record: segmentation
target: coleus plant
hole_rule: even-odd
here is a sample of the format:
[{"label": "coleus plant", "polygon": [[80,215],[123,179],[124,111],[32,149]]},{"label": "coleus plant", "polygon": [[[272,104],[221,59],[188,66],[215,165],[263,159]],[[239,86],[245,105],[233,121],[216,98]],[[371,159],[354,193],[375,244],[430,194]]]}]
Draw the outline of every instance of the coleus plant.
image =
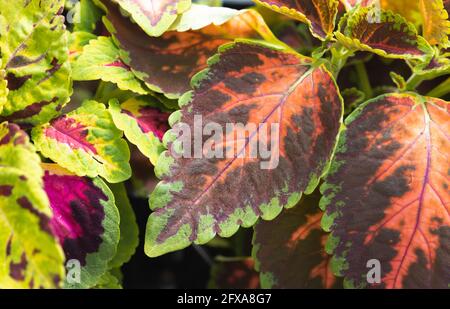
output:
[{"label": "coleus plant", "polygon": [[[138,243],[138,225],[128,198],[131,188],[123,183],[137,184],[136,174],[155,175],[161,179],[149,196],[150,214],[145,235],[145,253],[152,258],[196,244],[205,244],[218,237],[231,237],[241,227],[254,227],[252,256],[219,260],[210,283],[212,287],[317,288],[448,288],[450,281],[450,182],[450,104],[444,100],[450,91],[449,15],[450,1],[444,0],[256,0],[257,7],[243,10],[199,5],[187,0],[0,0],[0,288],[120,288],[120,267],[132,258]],[[180,143],[181,129],[195,130],[201,115],[200,133],[212,122],[224,128],[229,124],[259,124],[247,130],[237,126],[222,134],[222,138],[243,134],[243,141],[225,149],[231,156],[206,157],[200,143],[200,155],[186,156],[186,143]],[[379,58],[387,70],[402,62],[412,71],[408,79],[394,70],[389,74],[396,86],[372,87],[370,82],[379,72],[366,69],[373,56]],[[271,143],[269,154],[277,156],[277,162],[239,155],[250,151],[253,143]],[[132,169],[130,149],[132,143],[154,167],[154,171]],[[277,125],[278,131],[264,136],[262,125]],[[368,265],[375,262],[379,263],[378,275]],[[86,93],[87,84],[98,88],[95,93]],[[348,86],[356,73],[356,88]],[[186,140],[196,145],[195,133]]]}]

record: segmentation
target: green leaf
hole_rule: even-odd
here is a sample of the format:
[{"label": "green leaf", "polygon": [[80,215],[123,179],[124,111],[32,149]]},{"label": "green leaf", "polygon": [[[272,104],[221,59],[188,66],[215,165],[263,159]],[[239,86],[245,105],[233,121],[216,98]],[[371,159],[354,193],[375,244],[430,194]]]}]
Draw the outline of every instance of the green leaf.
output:
[{"label": "green leaf", "polygon": [[95,31],[97,24],[101,19],[102,13],[101,9],[94,4],[92,0],[80,0],[78,9],[73,17],[74,21],[74,27],[73,32],[81,31],[91,33]]},{"label": "green leaf", "polygon": [[0,46],[2,62],[0,69],[7,83],[8,90],[6,103],[3,101],[3,110],[0,118],[11,121],[38,124],[46,122],[58,115],[61,109],[68,101],[71,91],[70,65],[68,61],[68,37],[64,24],[64,17],[58,12],[63,6],[64,0],[44,0],[14,1],[0,0],[0,6],[2,10],[0,16]]},{"label": "green leaf", "polygon": [[133,209],[128,198],[126,189],[124,183],[118,184],[110,184],[109,186],[113,193],[115,198],[115,203],[119,211],[120,217],[120,239],[117,248],[116,256],[109,262],[109,268],[118,268],[129,261],[134,254],[139,243],[139,232],[138,227]]},{"label": "green leaf", "polygon": [[122,90],[129,90],[141,94],[147,94],[148,92],[143,86],[141,81],[135,77],[129,66],[122,60],[120,51],[115,45],[110,37],[106,37],[100,36],[94,40],[90,40],[88,44],[84,46],[82,53],[73,64],[73,78],[78,81],[95,80],[100,79],[104,81],[115,83]]},{"label": "green leaf", "polygon": [[339,29],[335,34],[337,39],[346,47],[355,51],[365,51],[372,52],[381,56],[389,58],[429,60],[433,54],[433,50],[424,38],[418,35],[416,28],[401,16],[390,11],[381,10],[375,7],[358,7],[358,8],[346,14],[341,21]]},{"label": "green leaf", "polygon": [[4,122],[0,124],[0,253],[0,288],[55,288],[60,286],[64,277],[64,254],[53,234],[50,224],[52,217],[48,199],[43,189],[42,177],[43,173],[40,164],[40,160],[34,148],[29,142],[28,136],[15,125]]},{"label": "green leaf", "polygon": [[106,272],[105,274],[101,276],[98,282],[93,288],[96,289],[122,289],[122,286],[120,282],[116,276],[115,276],[110,272]]},{"label": "green leaf", "polygon": [[112,0],[119,4],[123,10],[130,14],[132,19],[150,36],[160,36],[169,28],[176,19],[178,15],[188,10],[191,5],[191,0]]},{"label": "green leaf", "polygon": [[[275,218],[284,208],[294,207],[303,192],[312,192],[324,172],[335,145],[343,111],[341,98],[333,78],[323,65],[314,65],[310,59],[297,54],[276,49],[270,45],[253,43],[249,41],[239,41],[221,47],[218,54],[209,60],[209,69],[199,73],[192,80],[193,91],[185,94],[180,100],[181,109],[170,116],[169,121],[173,127],[163,138],[169,149],[160,156],[155,171],[162,179],[150,197],[150,206],[154,211],[148,219],[145,248],[146,254],[152,257],[187,247],[192,243],[205,244],[217,234],[223,237],[228,237],[234,234],[240,226],[248,227],[253,225],[259,217],[268,220]],[[209,124],[217,123],[222,130],[226,130],[226,124],[241,124],[221,133],[214,128],[214,138],[203,143],[196,135]],[[260,148],[272,144],[265,161],[259,155],[251,157],[257,144]],[[273,133],[270,141],[263,132],[274,130],[279,124],[279,134]],[[223,149],[224,138],[233,140]],[[234,135],[250,137],[234,140]],[[200,124],[197,116],[203,116]],[[194,155],[189,144],[194,147]]]},{"label": "green leaf", "polygon": [[82,31],[78,31],[76,32],[71,32],[69,36],[69,59],[71,63],[72,67],[76,59],[82,54],[84,46],[89,44],[90,41],[97,38],[97,36],[91,33]]},{"label": "green leaf", "polygon": [[132,98],[121,104],[113,100],[110,103],[110,111],[115,124],[119,129],[123,130],[126,137],[131,143],[135,144],[144,155],[149,158],[151,162],[155,165],[159,156],[165,149],[162,140],[164,133],[169,129],[168,120],[169,114],[161,110],[156,99],[150,96]]},{"label": "green leaf", "polygon": [[130,153],[126,142],[122,137],[122,132],[116,128],[110,114],[103,104],[93,101],[85,101],[79,108],[55,119],[49,123],[33,128],[32,137],[37,149],[46,157],[51,159],[63,167],[73,172],[79,176],[95,177],[99,175],[103,177],[109,182],[114,183],[123,181],[129,178],[131,174],[131,169],[129,163]]}]

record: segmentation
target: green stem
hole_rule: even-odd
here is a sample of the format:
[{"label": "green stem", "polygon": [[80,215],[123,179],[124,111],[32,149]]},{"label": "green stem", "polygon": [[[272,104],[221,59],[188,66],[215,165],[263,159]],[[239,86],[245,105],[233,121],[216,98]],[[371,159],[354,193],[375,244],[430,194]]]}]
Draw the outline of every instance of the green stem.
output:
[{"label": "green stem", "polygon": [[359,62],[355,64],[356,71],[358,75],[360,89],[366,94],[366,98],[372,98],[373,96],[373,91],[367,71],[365,66],[363,62]]},{"label": "green stem", "polygon": [[331,48],[331,72],[332,72],[335,79],[337,80],[339,74],[341,70],[345,65],[346,64],[349,57],[353,55],[353,52],[339,45],[335,46],[337,47]]},{"label": "green stem", "polygon": [[417,75],[416,73],[413,73],[406,83],[406,90],[409,91],[413,91],[425,80],[426,80],[425,76],[421,75]]},{"label": "green stem", "polygon": [[436,97],[442,97],[447,94],[450,93],[450,77],[443,82],[428,93],[427,92],[427,96]]},{"label": "green stem", "polygon": [[105,90],[107,85],[107,83],[103,81],[100,81],[94,97],[95,100],[100,102],[102,99],[104,95]]}]

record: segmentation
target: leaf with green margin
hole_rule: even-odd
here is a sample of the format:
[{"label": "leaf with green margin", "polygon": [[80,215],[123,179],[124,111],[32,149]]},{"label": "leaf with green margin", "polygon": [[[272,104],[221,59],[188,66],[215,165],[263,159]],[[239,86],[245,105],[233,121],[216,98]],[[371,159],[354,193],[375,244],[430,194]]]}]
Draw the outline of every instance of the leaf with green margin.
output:
[{"label": "leaf with green margin", "polygon": [[256,289],[260,288],[260,282],[258,273],[254,269],[254,259],[247,257],[228,258],[219,256],[215,260],[211,269],[210,280],[208,284],[208,288],[213,289]]},{"label": "leaf with green margin", "polygon": [[[215,54],[220,45],[231,42],[236,38],[242,38],[263,39],[270,42],[283,45],[273,34],[267,26],[260,14],[253,10],[238,11],[236,16],[220,26],[212,24],[197,31],[192,30],[183,32],[169,31],[159,38],[150,37],[138,27],[129,20],[121,15],[117,7],[111,3],[104,1],[107,14],[103,21],[117,43],[129,56],[122,58],[126,64],[130,66],[137,77],[145,81],[148,87],[155,92],[162,92],[169,98],[177,98],[190,89],[189,82],[192,77],[207,66],[206,62],[208,58]],[[221,8],[210,8],[210,10],[218,10]]]},{"label": "leaf with green margin", "polygon": [[66,263],[76,260],[81,264],[79,282],[70,279],[70,272],[64,284],[64,288],[88,288],[94,286],[109,267],[109,263],[115,256],[120,234],[119,225],[120,220],[119,213],[115,205],[114,196],[106,184],[99,178],[79,177],[55,164],[42,164],[45,173],[43,178],[45,191],[49,199],[54,216],[50,223],[54,232],[62,246],[66,257]]},{"label": "leaf with green margin", "polygon": [[92,0],[80,0],[78,8],[73,17],[74,21],[75,21],[73,31],[76,32],[80,31],[84,32],[93,33],[96,29],[98,24],[101,19],[102,15],[102,10],[95,5]]},{"label": "leaf with green margin", "polygon": [[[292,52],[285,52],[270,45],[243,40],[219,47],[219,54],[209,60],[209,69],[199,73],[192,81],[194,91],[186,93],[180,100],[181,111],[173,113],[169,120],[173,128],[163,137],[170,149],[160,155],[155,171],[162,179],[150,197],[150,206],[153,211],[148,220],[145,248],[146,254],[152,257],[187,247],[192,243],[205,244],[217,234],[224,237],[231,237],[241,226],[248,227],[253,225],[259,217],[270,220],[276,217],[284,208],[295,206],[303,192],[311,193],[326,169],[335,145],[343,114],[342,99],[331,75],[323,65],[312,65],[311,59]],[[235,126],[215,142],[209,138],[205,145],[193,135],[183,138],[184,131],[193,132],[194,122],[198,132],[208,124],[217,123],[225,128],[226,123],[242,123],[244,126]],[[268,141],[272,146],[266,160],[251,157],[256,144],[268,145]],[[280,137],[275,133],[270,140],[261,132],[279,123]],[[222,141],[229,137],[233,144],[226,147],[225,154]],[[216,147],[222,154],[213,155],[209,147]],[[251,136],[247,139],[233,140],[235,133],[239,136]],[[188,146],[189,142],[196,149],[194,157]],[[197,119],[200,114],[203,118],[200,124]],[[260,124],[265,124],[265,129],[261,129]],[[239,141],[248,140],[242,145]]]},{"label": "leaf with green margin", "polygon": [[88,44],[84,46],[81,54],[72,65],[73,73],[73,80],[80,81],[95,80],[100,79],[104,81],[115,83],[122,90],[129,90],[139,94],[146,94],[149,92],[144,87],[142,83],[133,73],[130,68],[121,58],[121,52],[115,45],[113,41],[110,37],[99,36],[94,40],[90,40]]},{"label": "leaf with green margin", "polygon": [[5,79],[8,83],[9,92],[1,114],[0,121],[5,120],[30,124],[38,124],[46,122],[58,115],[62,107],[68,102],[71,91],[71,84],[70,65],[68,61],[68,36],[64,24],[64,17],[60,14],[64,1],[60,0],[44,0],[16,1],[0,0],[0,6],[2,10],[0,14],[0,48],[3,61],[0,70],[4,70]]},{"label": "leaf with green margin", "polygon": [[298,1],[292,0],[255,0],[253,1],[275,11],[296,19],[307,24],[309,27],[312,34],[317,38],[321,40],[326,40],[332,36],[335,25],[339,2],[338,0],[302,0]]},{"label": "leaf with green margin", "polygon": [[[363,104],[346,119],[346,129],[341,134],[338,147],[329,172],[321,189],[323,195],[320,207],[326,211],[322,221],[322,227],[331,234],[327,243],[327,252],[334,254],[332,262],[334,273],[345,278],[344,285],[348,287],[392,288],[447,288],[450,271],[448,267],[450,224],[448,205],[450,201],[449,180],[450,162],[448,158],[450,147],[449,130],[450,104],[442,100],[407,93],[383,95]],[[366,276],[369,270],[367,262],[376,258],[381,264],[381,283],[369,283]]]},{"label": "leaf with green margin", "polygon": [[256,268],[260,273],[261,284],[262,288],[342,288],[342,281],[335,277],[332,273],[330,262],[331,258],[325,251],[325,244],[328,234],[322,230],[320,223],[323,214],[319,207],[320,194],[316,192],[311,195],[303,198],[298,205],[285,211],[273,221],[259,221],[254,228],[252,257],[256,260]]},{"label": "leaf with green margin", "polygon": [[123,183],[117,184],[108,184],[115,197],[115,203],[118,209],[120,217],[120,239],[117,248],[116,256],[109,262],[109,268],[118,268],[129,261],[134,254],[139,243],[139,231],[134,211],[128,197],[126,189]]},{"label": "leaf with green margin", "polygon": [[183,13],[191,7],[191,0],[112,0],[120,5],[122,9],[130,14],[132,19],[150,36],[156,37],[162,35],[174,22],[179,14]]},{"label": "leaf with green margin", "polygon": [[64,254],[55,237],[51,228],[50,222],[52,215],[47,196],[43,189],[42,177],[43,172],[40,166],[40,160],[33,145],[29,143],[28,136],[17,125],[4,122],[0,124],[0,248],[0,288],[55,288],[60,286],[64,277]]},{"label": "leaf with green margin", "polygon": [[162,140],[164,134],[169,128],[168,120],[169,113],[162,111],[156,99],[150,96],[142,96],[129,99],[121,104],[114,100],[110,101],[109,108],[116,127],[122,130],[129,141],[138,147],[141,152],[155,165],[159,156],[165,149]]},{"label": "leaf with green margin", "polygon": [[402,16],[389,11],[379,10],[375,7],[359,7],[354,10],[347,13],[340,22],[339,31],[335,32],[336,37],[342,45],[352,50],[366,51],[374,53],[387,58],[412,59],[429,60],[433,54],[433,50],[426,40],[417,34],[417,31],[414,26],[405,20]]},{"label": "leaf with green margin", "polygon": [[85,101],[80,107],[43,125],[33,128],[32,137],[37,149],[46,157],[79,176],[95,177],[99,175],[105,178],[108,182],[115,183],[128,179],[131,175],[131,169],[129,164],[130,154],[126,141],[122,137],[122,132],[116,128],[110,114],[103,104],[93,101]]}]

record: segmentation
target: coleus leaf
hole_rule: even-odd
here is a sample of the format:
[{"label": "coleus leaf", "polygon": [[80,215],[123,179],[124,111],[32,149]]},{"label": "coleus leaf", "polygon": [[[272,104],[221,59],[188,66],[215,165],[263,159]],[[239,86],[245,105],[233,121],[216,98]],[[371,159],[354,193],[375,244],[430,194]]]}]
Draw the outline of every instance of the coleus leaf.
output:
[{"label": "coleus leaf", "polygon": [[110,114],[103,104],[93,101],[85,101],[80,107],[43,125],[33,128],[32,137],[37,149],[46,157],[51,159],[63,167],[81,176],[95,177],[99,175],[103,177],[109,182],[113,183],[120,182],[129,178],[131,174],[131,169],[129,163],[130,154],[126,142],[122,137],[122,132],[116,128]]},{"label": "coleus leaf", "polygon": [[176,19],[178,15],[188,10],[191,5],[191,0],[112,0],[119,4],[121,8],[130,14],[132,19],[150,36],[160,36],[169,28]]},{"label": "coleus leaf", "polygon": [[84,46],[88,45],[90,41],[97,38],[97,36],[91,33],[82,31],[77,31],[75,32],[71,32],[69,36],[69,61],[70,61],[72,65],[78,57],[82,54]]},{"label": "coleus leaf", "polygon": [[130,59],[127,63],[138,77],[145,81],[149,88],[157,92],[163,92],[167,97],[177,98],[190,89],[189,82],[193,75],[206,67],[206,60],[216,53],[218,47],[223,44],[228,43],[237,38],[265,39],[272,42],[276,40],[260,15],[255,10],[249,10],[242,12],[227,22],[219,26],[213,24],[199,30],[182,32],[170,31],[158,38],[149,37],[138,27],[122,16],[116,7],[108,2],[103,2],[108,10],[107,14],[106,25],[122,49],[129,53],[125,60]]},{"label": "coleus leaf", "polygon": [[169,128],[168,119],[170,114],[161,110],[156,99],[150,96],[132,98],[120,104],[116,101],[110,101],[110,111],[115,124],[119,129],[123,130],[126,137],[131,143],[135,144],[144,155],[149,158],[151,162],[155,165],[160,154],[165,148],[162,142],[163,135]]},{"label": "coleus leaf", "polygon": [[109,186],[113,193],[115,198],[115,203],[118,209],[120,217],[120,237],[116,254],[113,259],[109,263],[109,268],[118,268],[129,261],[135,252],[139,242],[139,232],[134,212],[127,195],[127,193],[124,183],[118,184],[110,184]]},{"label": "coleus leaf", "polygon": [[84,46],[81,54],[73,64],[73,79],[78,81],[95,80],[100,79],[104,81],[115,83],[122,90],[129,90],[139,94],[147,94],[148,92],[144,87],[139,79],[136,78],[131,69],[122,59],[123,57],[111,38],[100,36],[94,40],[90,40],[88,44]]},{"label": "coleus leaf", "polygon": [[[325,184],[320,188],[324,195],[320,206],[327,210],[322,222],[323,229],[332,232],[327,244],[327,250],[334,255],[332,264],[336,274],[345,276],[345,286],[364,287],[405,288],[447,288],[450,275],[448,265],[450,230],[450,219],[448,207],[450,199],[448,154],[450,149],[449,135],[450,129],[449,117],[450,111],[448,103],[442,100],[411,94],[389,94],[374,99],[361,106],[346,119],[347,128],[342,133],[337,151]],[[381,267],[381,283],[369,285],[366,277],[368,260],[377,259]]]},{"label": "coleus leaf", "polygon": [[420,9],[423,25],[423,35],[426,40],[432,45],[438,45],[445,48],[450,47],[450,43],[448,37],[450,34],[450,24],[448,12],[445,10],[444,5],[442,0],[420,0],[419,3]]},{"label": "coleus leaf", "polygon": [[255,0],[255,2],[275,11],[279,12],[286,15],[308,24],[312,34],[323,41],[331,36],[335,27],[335,23],[338,10],[339,0]]},{"label": "coleus leaf", "polygon": [[328,234],[323,231],[320,224],[323,212],[318,207],[320,197],[317,193],[305,198],[295,207],[285,211],[273,221],[259,221],[254,227],[253,250],[252,254],[256,261],[256,269],[260,272],[261,284],[262,288],[342,288],[342,282],[333,275],[330,262],[331,258],[325,251],[325,244]]},{"label": "coleus leaf", "polygon": [[0,124],[0,260],[0,288],[55,288],[60,286],[64,277],[64,253],[53,235],[50,223],[52,215],[47,197],[42,187],[42,170],[40,166],[40,159],[25,133],[17,125],[4,122]]},{"label": "coleus leaf", "polygon": [[208,285],[209,288],[218,289],[258,289],[260,286],[259,274],[254,270],[254,260],[251,258],[227,258],[217,257],[211,269],[210,281]]},{"label": "coleus leaf", "polygon": [[55,164],[42,164],[45,171],[44,178],[44,188],[49,200],[54,216],[50,223],[54,232],[62,246],[66,257],[66,261],[76,260],[81,266],[80,280],[76,283],[66,279],[65,288],[85,288],[93,286],[107,270],[109,261],[114,257],[119,239],[119,214],[115,204],[114,196],[104,182],[99,178],[80,177],[73,174]]},{"label": "coleus leaf", "polygon": [[338,30],[335,34],[337,39],[346,47],[352,50],[366,51],[375,53],[384,57],[404,59],[414,59],[429,60],[433,52],[432,48],[423,37],[419,36],[414,26],[406,21],[402,16],[389,11],[380,10],[375,7],[360,7],[348,13],[342,19]]},{"label": "coleus leaf", "polygon": [[401,15],[417,27],[422,26],[422,34],[427,41],[432,45],[438,45],[442,47],[448,47],[448,38],[450,26],[448,19],[448,15],[443,0],[419,0],[415,1],[403,0],[365,0],[360,2],[362,6],[378,5],[378,7],[384,10],[390,10]]},{"label": "coleus leaf", "polygon": [[[150,206],[154,211],[148,219],[145,250],[149,256],[156,256],[186,247],[192,243],[202,244],[208,242],[217,234],[226,238],[235,233],[240,225],[247,227],[253,225],[259,216],[269,221],[277,216],[284,207],[289,208],[297,203],[303,191],[312,192],[326,168],[327,162],[334,148],[342,114],[342,101],[333,78],[323,65],[313,65],[310,59],[294,53],[286,52],[255,43],[238,41],[221,47],[218,54],[209,61],[210,68],[195,76],[192,82],[195,91],[186,93],[180,100],[181,110],[171,116],[173,127],[164,137],[170,149],[160,155],[155,171],[162,179],[150,197]],[[200,153],[191,158],[182,154],[186,151],[179,142],[171,143],[180,127],[187,126],[193,132],[194,126],[203,126],[194,120],[198,115],[202,116],[202,124],[216,123],[225,128],[227,123],[257,126],[246,133],[234,125],[229,137],[239,134],[249,135],[244,144],[227,147],[225,158],[208,159]],[[249,152],[255,143],[266,144],[260,124],[268,125],[279,124],[279,135],[273,135],[271,152],[279,152],[279,164],[263,167],[261,158],[253,159],[241,155]],[[275,153],[271,158],[276,160]]]},{"label": "coleus leaf", "polygon": [[366,96],[365,93],[361,91],[356,88],[348,88],[341,91],[341,94],[343,98],[344,102],[345,110],[345,114],[349,113],[360,104],[364,102]]},{"label": "coleus leaf", "polygon": [[3,110],[0,115],[2,119],[6,120],[31,124],[43,123],[58,115],[61,109],[67,102],[71,92],[70,66],[68,62],[68,39],[64,24],[64,17],[59,15],[63,6],[64,0],[44,0],[14,1],[0,0],[0,6],[2,10],[0,16],[0,46],[2,62],[1,68],[8,87],[6,102],[3,102]]}]

